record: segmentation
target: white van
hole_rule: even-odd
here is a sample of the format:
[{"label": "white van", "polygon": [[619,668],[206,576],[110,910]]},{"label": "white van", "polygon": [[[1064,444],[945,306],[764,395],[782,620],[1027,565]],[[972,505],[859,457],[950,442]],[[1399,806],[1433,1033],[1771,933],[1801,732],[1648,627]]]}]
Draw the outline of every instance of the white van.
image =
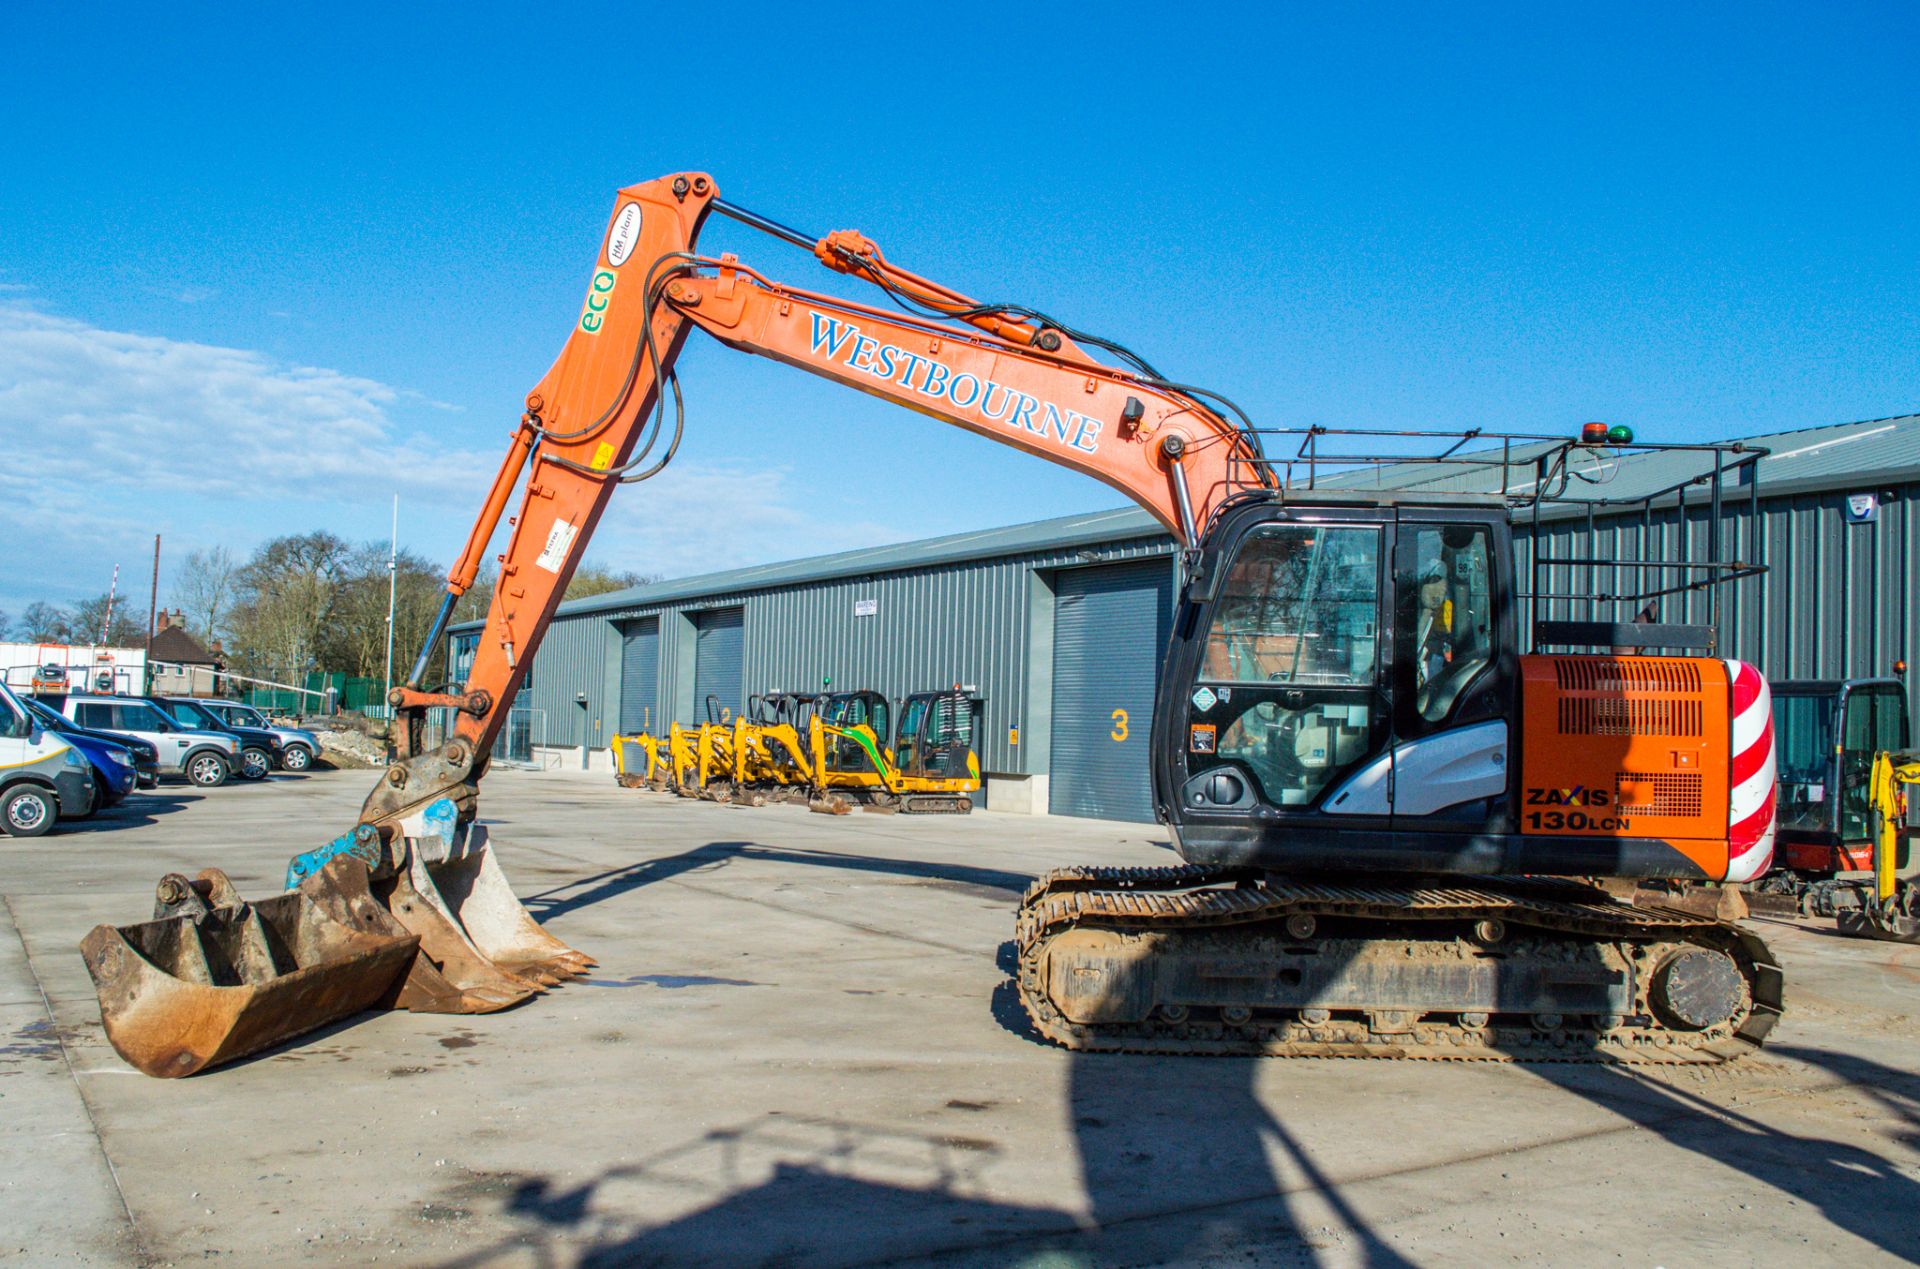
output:
[{"label": "white van", "polygon": [[[145,699],[121,696],[69,694],[54,707],[81,727],[130,734],[155,745],[158,752],[158,769],[161,774],[180,774],[197,787],[210,788],[225,783],[237,762],[238,741],[232,735],[184,727]],[[53,706],[54,697],[41,698]]]},{"label": "white van", "polygon": [[10,690],[0,683],[0,830],[11,836],[36,837],[49,832],[58,818],[83,816],[91,811],[97,790],[88,760],[56,733],[39,726]]}]

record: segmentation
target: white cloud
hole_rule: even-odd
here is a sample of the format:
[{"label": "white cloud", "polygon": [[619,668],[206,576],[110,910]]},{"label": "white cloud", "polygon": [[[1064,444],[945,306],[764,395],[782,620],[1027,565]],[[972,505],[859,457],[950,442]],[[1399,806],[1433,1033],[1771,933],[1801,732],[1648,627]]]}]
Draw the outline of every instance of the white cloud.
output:
[{"label": "white cloud", "polygon": [[[101,589],[114,559],[132,567],[162,531],[172,560],[194,547],[223,542],[242,553],[272,535],[326,528],[350,538],[385,537],[387,498],[397,487],[402,499],[402,544],[442,562],[456,553],[500,458],[403,428],[392,413],[427,410],[427,422],[461,408],[337,369],[283,364],[254,351],[109,330],[0,298],[0,433],[14,449],[15,461],[0,467],[0,538],[23,545],[0,564],[0,608],[44,597],[66,602]],[[655,479],[617,490],[588,556],[609,567],[678,576],[890,541],[897,535],[876,523],[847,521],[835,512],[832,490],[795,489],[785,469],[681,462]]]},{"label": "white cloud", "polygon": [[399,436],[386,410],[401,394],[385,384],[327,369],[279,365],[257,352],[102,329],[17,304],[0,304],[0,430],[56,440],[67,469],[89,472],[88,484],[134,481],[144,490],[170,489],[202,495],[249,495],[265,489],[308,490],[407,470],[409,483],[450,494],[486,477],[487,464],[476,454],[444,451],[422,438]]}]

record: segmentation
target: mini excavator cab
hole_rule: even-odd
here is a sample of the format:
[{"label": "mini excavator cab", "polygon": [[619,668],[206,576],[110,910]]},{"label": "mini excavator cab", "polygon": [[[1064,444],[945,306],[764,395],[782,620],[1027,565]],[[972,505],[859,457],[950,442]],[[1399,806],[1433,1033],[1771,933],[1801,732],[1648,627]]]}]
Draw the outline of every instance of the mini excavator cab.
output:
[{"label": "mini excavator cab", "polygon": [[[1781,862],[1797,873],[1815,877],[1872,867],[1869,784],[1875,754],[1906,751],[1912,743],[1903,682],[1895,677],[1858,679],[1785,681],[1774,684],[1773,713],[1779,756],[1779,833]],[[1897,866],[1905,867],[1908,842],[1901,836]]]},{"label": "mini excavator cab", "polygon": [[957,779],[978,778],[977,740],[982,706],[980,698],[958,687],[947,691],[909,695],[902,704],[894,746],[895,764],[900,775],[907,778]]},{"label": "mini excavator cab", "polygon": [[[876,691],[860,690],[831,694],[820,708],[820,718],[829,726],[848,729],[859,727],[869,728],[877,745],[883,748],[890,744],[892,708],[887,697]],[[836,732],[827,739],[826,758],[828,771],[835,773],[879,773],[878,767],[855,736]]]}]

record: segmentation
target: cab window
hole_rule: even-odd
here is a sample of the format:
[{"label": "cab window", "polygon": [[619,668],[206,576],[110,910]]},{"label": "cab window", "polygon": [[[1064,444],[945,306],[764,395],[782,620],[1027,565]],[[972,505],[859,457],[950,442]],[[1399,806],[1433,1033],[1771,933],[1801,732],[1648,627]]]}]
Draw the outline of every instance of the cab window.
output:
[{"label": "cab window", "polygon": [[1406,635],[1413,662],[1414,709],[1428,723],[1446,720],[1463,690],[1492,659],[1491,534],[1485,526],[1450,525],[1443,528],[1414,529],[1410,551],[1402,538],[1400,587],[1402,596],[1412,600],[1402,608],[1408,615]]},{"label": "cab window", "polygon": [[1382,534],[1377,526],[1295,524],[1262,525],[1245,538],[1226,576],[1208,628],[1193,718],[1219,758],[1239,765],[1255,777],[1265,802],[1285,807],[1310,805],[1339,777],[1363,761],[1377,748],[1372,700],[1378,672]]},{"label": "cab window", "polygon": [[26,738],[31,736],[33,728],[33,721],[26,712],[18,706],[10,694],[0,696],[0,704],[4,704],[4,711],[0,715],[0,734],[12,738]]},{"label": "cab window", "polygon": [[1780,828],[1807,831],[1831,831],[1830,765],[1834,752],[1835,701],[1829,695],[1777,696],[1773,698],[1774,729],[1778,762],[1778,811]]},{"label": "cab window", "polygon": [[1208,632],[1201,677],[1218,683],[1277,682],[1320,685],[1370,685],[1375,679],[1377,654],[1380,534],[1376,528],[1278,525],[1259,528],[1245,539],[1227,577]]}]

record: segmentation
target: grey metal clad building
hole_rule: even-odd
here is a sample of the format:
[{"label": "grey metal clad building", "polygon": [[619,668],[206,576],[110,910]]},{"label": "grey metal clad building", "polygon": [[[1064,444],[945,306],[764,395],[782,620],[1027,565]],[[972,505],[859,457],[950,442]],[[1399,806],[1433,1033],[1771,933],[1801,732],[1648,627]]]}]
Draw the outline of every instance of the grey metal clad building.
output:
[{"label": "grey metal clad building", "polygon": [[[1082,754],[1059,809],[1147,820],[1151,814],[1143,773],[1155,668],[1174,581],[1173,542],[1148,515],[1130,508],[662,582],[562,604],[538,654],[522,704],[529,712],[533,744],[571,764],[602,765],[611,735],[705,720],[707,697],[736,712],[750,693],[868,687],[896,698],[959,683],[984,699],[982,766],[988,777],[987,800],[997,809],[1048,811],[1051,754]],[[457,669],[478,637],[478,622],[453,629]],[[1054,726],[1057,664],[1071,725],[1058,735]]]},{"label": "grey metal clad building", "polygon": [[[1175,591],[1173,542],[1144,511],[1124,509],[680,579],[564,603],[537,655],[521,721],[547,760],[606,767],[611,735],[703,720],[707,698],[734,712],[748,695],[777,689],[872,688],[895,698],[960,682],[984,697],[987,800],[993,809],[1150,820],[1146,754],[1154,683]],[[1913,579],[1920,562],[1920,414],[1748,438],[1772,452],[1761,464],[1757,513],[1744,486],[1728,485],[1732,524],[1720,554],[1769,565],[1768,574],[1729,587],[1718,612],[1721,654],[1751,660],[1773,679],[1882,675],[1917,653]],[[1708,559],[1705,499],[1698,489],[1683,507],[1671,500],[1654,514],[1558,513],[1541,525],[1548,558],[1638,557],[1643,535],[1653,535],[1652,558]],[[1593,497],[1618,498],[1665,487],[1699,469],[1698,455],[1658,454],[1589,469]],[[1342,485],[1492,492],[1500,478],[1412,464],[1350,476]],[[1705,621],[1704,598],[1670,600],[1662,620]],[[478,622],[454,628],[456,667],[478,637]],[[1554,589],[1587,589],[1585,572],[1558,565]],[[1520,525],[1523,581],[1531,560],[1530,530]],[[1586,616],[1578,601],[1541,616]]]}]

